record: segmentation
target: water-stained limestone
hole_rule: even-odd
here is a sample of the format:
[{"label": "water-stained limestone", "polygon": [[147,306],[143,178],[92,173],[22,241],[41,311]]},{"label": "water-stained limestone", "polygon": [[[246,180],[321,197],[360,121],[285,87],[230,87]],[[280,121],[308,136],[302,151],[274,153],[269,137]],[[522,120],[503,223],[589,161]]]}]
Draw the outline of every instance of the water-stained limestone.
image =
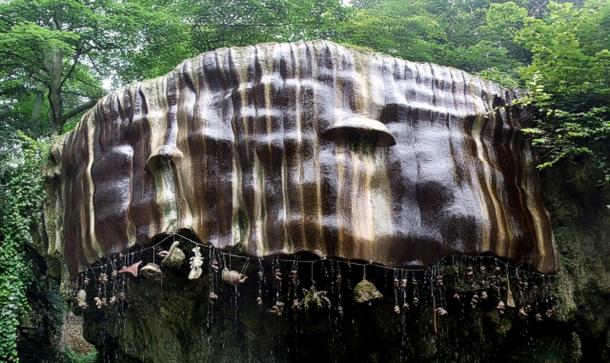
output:
[{"label": "water-stained limestone", "polygon": [[556,270],[556,256],[549,221],[544,209],[529,147],[520,130],[522,119],[519,109],[511,106],[515,93],[456,69],[420,63],[354,50],[324,40],[221,49],[187,60],[166,76],[124,87],[104,97],[53,150],[49,178],[48,226],[52,247],[62,249],[72,274],[106,255],[149,242],[155,235],[189,228],[200,240],[221,248],[239,246],[244,253],[259,255],[310,251],[323,255],[359,259],[393,265],[428,264],[448,254],[476,254],[490,252],[520,263],[530,263],[543,273]]}]

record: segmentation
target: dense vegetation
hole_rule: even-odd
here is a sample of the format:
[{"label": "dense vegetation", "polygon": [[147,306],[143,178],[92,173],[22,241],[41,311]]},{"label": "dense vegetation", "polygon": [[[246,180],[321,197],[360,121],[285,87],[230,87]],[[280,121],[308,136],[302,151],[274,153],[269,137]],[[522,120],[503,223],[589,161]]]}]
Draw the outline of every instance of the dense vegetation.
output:
[{"label": "dense vegetation", "polygon": [[436,0],[355,0],[346,5],[339,0],[175,0],[171,1],[135,0],[14,0],[0,2],[0,214],[0,303],[1,319],[0,360],[15,360],[17,329],[28,310],[26,294],[31,268],[24,246],[31,244],[30,228],[40,222],[40,161],[44,160],[45,138],[69,130],[109,87],[166,73],[183,59],[214,48],[271,41],[290,41],[322,38],[375,50],[414,61],[431,62],[458,67],[508,86],[522,87],[529,92],[520,102],[536,107],[535,125],[526,129],[540,153],[540,168],[552,167],[560,160],[593,161],[602,173],[601,183],[610,182],[610,0],[590,0],[571,2],[549,2],[545,0],[472,0],[458,1]]}]

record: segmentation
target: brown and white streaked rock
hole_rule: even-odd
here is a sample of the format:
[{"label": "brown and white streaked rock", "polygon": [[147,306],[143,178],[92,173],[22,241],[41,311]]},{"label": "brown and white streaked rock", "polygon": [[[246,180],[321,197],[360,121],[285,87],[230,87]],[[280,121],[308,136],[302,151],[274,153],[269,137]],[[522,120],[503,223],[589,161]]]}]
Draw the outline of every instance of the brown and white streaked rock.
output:
[{"label": "brown and white streaked rock", "polygon": [[539,271],[550,272],[556,269],[556,254],[548,218],[543,206],[530,149],[520,130],[523,112],[511,105],[516,93],[456,69],[421,63],[350,49],[325,40],[220,49],[185,61],[166,76],[127,86],[105,96],[53,150],[48,187],[47,217],[52,248],[62,249],[72,274],[103,256],[152,240],[156,235],[189,228],[199,239],[220,248],[240,245],[245,252],[258,256],[307,250],[328,256],[338,256],[394,265],[428,264],[447,254],[475,254],[490,252],[517,262],[533,264]]}]

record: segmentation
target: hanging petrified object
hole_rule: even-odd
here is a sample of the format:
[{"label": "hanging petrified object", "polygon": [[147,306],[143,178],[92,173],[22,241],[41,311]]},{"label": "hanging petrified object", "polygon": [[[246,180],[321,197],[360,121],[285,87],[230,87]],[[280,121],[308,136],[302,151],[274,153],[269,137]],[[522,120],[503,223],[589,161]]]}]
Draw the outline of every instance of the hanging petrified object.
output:
[{"label": "hanging petrified object", "polygon": [[355,286],[354,291],[354,298],[357,303],[369,303],[375,300],[382,299],[383,297],[382,293],[380,293],[373,283],[365,279],[363,279]]},{"label": "hanging petrified object", "polygon": [[500,301],[497,306],[496,308],[499,313],[502,314],[504,313],[506,305],[505,304],[503,301]]},{"label": "hanging petrified object", "polygon": [[163,259],[161,263],[162,266],[166,266],[171,268],[175,268],[181,266],[183,262],[186,257],[183,251],[179,247],[179,241],[174,241],[170,247],[170,249],[166,251],[165,250],[158,252],[158,256],[162,257]]},{"label": "hanging petrified object", "polygon": [[210,264],[211,269],[215,272],[218,272],[219,270],[219,263],[215,258]]},{"label": "hanging petrified object", "polygon": [[470,301],[471,306],[473,309],[478,305],[479,301],[479,296],[476,294],[474,294],[471,299],[471,303]]},{"label": "hanging petrified object", "polygon": [[327,296],[327,291],[322,290],[318,291],[315,286],[312,286],[308,289],[303,289],[304,296],[302,303],[306,311],[314,307],[320,310],[329,308],[331,306],[331,302]]},{"label": "hanging petrified object", "polygon": [[298,270],[296,269],[292,269],[290,272],[290,278],[294,280],[298,279]]},{"label": "hanging petrified object", "polygon": [[110,301],[108,301],[110,305],[115,305],[115,304],[117,301],[117,296],[114,296],[114,295],[108,300]]},{"label": "hanging petrified object", "polygon": [[276,269],[274,272],[274,278],[279,281],[280,281],[284,278],[283,277],[282,273],[280,269]]},{"label": "hanging petrified object", "polygon": [[507,275],[507,299],[506,306],[511,308],[515,308],[516,306],[515,300],[514,300],[512,292],[510,287],[510,283]]},{"label": "hanging petrified object", "polygon": [[155,263],[148,263],[148,264],[141,268],[140,270],[140,274],[144,277],[148,279],[157,279],[161,277],[162,273],[160,266]]},{"label": "hanging petrified object", "polygon": [[442,275],[438,275],[436,276],[435,285],[440,288],[441,287],[443,287],[443,277]]},{"label": "hanging petrified object", "polygon": [[439,308],[436,308],[435,312],[440,316],[444,316],[448,315],[448,311],[442,307],[437,307]]},{"label": "hanging petrified object", "polygon": [[482,291],[481,295],[481,299],[485,301],[486,300],[488,299],[488,295],[486,291]]},{"label": "hanging petrified object", "polygon": [[275,305],[271,308],[270,312],[278,316],[282,316],[284,308],[284,303],[280,301],[277,301]]},{"label": "hanging petrified object", "polygon": [[80,289],[77,293],[76,299],[77,297],[77,303],[78,307],[82,309],[86,309],[88,306],[88,304],[86,302],[86,292],[84,289]]},{"label": "hanging petrified object", "polygon": [[225,267],[222,272],[222,276],[221,277],[224,282],[234,286],[236,286],[243,283],[247,280],[247,276],[237,271],[233,270],[229,270],[229,269]]},{"label": "hanging petrified object", "polygon": [[524,309],[523,307],[519,309],[518,314],[519,318],[524,319],[526,319],[528,317],[528,313],[526,312],[525,307]]},{"label": "hanging petrified object", "polygon": [[98,281],[103,284],[106,284],[108,281],[108,275],[105,273],[100,273],[100,275],[98,277]]},{"label": "hanging petrified object", "polygon": [[138,275],[138,271],[140,264],[141,266],[142,261],[140,261],[128,266],[124,266],[117,272],[120,273],[129,273],[133,275],[131,276],[137,277]]},{"label": "hanging petrified object", "polygon": [[401,311],[399,306],[397,305],[395,305],[393,310],[396,315],[400,315],[400,313]]},{"label": "hanging petrified object", "polygon": [[257,295],[256,302],[258,306],[262,306],[263,305],[262,292],[264,281],[264,275],[262,263],[262,261],[259,257],[258,262],[259,270],[257,273]]},{"label": "hanging petrified object", "polygon": [[98,309],[101,309],[107,305],[106,298],[101,298],[96,296],[95,298],[94,296],[94,301]]},{"label": "hanging petrified object", "polygon": [[297,299],[293,299],[292,303],[292,307],[293,311],[297,312],[302,310],[302,306],[301,302]]},{"label": "hanging petrified object", "polygon": [[194,254],[194,256],[190,258],[189,263],[190,263],[190,267],[191,269],[188,276],[188,279],[197,279],[201,276],[202,272],[203,259],[200,251],[200,247],[198,246],[194,248],[193,247],[192,251]]}]

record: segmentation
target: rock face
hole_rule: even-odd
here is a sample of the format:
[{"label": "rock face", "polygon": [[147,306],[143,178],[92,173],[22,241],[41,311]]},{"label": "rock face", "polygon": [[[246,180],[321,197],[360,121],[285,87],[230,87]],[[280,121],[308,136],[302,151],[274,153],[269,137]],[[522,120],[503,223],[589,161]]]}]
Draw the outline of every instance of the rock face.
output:
[{"label": "rock face", "polygon": [[[185,263],[180,270],[170,269],[164,272],[162,283],[146,279],[129,279],[128,309],[85,310],[84,334],[89,340],[109,362],[367,362],[610,362],[610,258],[610,185],[598,183],[599,177],[584,163],[576,164],[563,163],[558,168],[542,173],[543,196],[552,218],[561,261],[557,282],[558,309],[549,320],[546,316],[539,323],[531,312],[529,320],[518,318],[518,308],[497,311],[498,298],[495,289],[489,289],[487,299],[482,299],[476,308],[471,307],[472,292],[460,292],[461,300],[447,299],[448,316],[438,316],[438,332],[433,332],[431,307],[428,294],[422,293],[419,306],[401,307],[400,316],[394,313],[392,274],[388,275],[381,269],[369,269],[367,276],[384,294],[384,300],[375,300],[372,305],[355,303],[351,294],[363,272],[355,267],[350,276],[344,267],[342,283],[343,318],[336,309],[337,294],[329,295],[335,308],[322,311],[294,312],[290,308],[282,318],[269,312],[273,291],[267,291],[264,308],[257,305],[256,267],[247,272],[252,277],[238,288],[238,301],[233,286],[222,284],[215,289],[219,297],[211,309],[207,297],[210,290],[207,273],[197,280],[187,280],[188,268]],[[329,290],[328,282],[336,281],[336,275],[325,279],[321,270],[315,277],[319,289]],[[450,274],[444,274],[444,284],[451,284]],[[310,275],[307,269],[299,274],[306,279]],[[303,287],[309,287],[309,281],[302,281]]]},{"label": "rock face", "polygon": [[62,249],[72,275],[102,257],[148,241],[160,234],[187,228],[202,241],[220,248],[232,247],[256,256],[303,251],[400,266],[432,263],[444,255],[492,253],[519,263],[529,263],[542,272],[555,271],[557,263],[551,228],[541,200],[537,177],[532,167],[530,150],[519,129],[525,117],[511,103],[515,93],[456,69],[419,63],[349,49],[326,41],[264,45],[219,50],[185,61],[164,77],[128,86],[105,96],[53,150],[49,180],[50,200],[46,207],[51,249]]},{"label": "rock face", "polygon": [[[551,318],[537,322],[533,316],[526,320],[517,317],[518,309],[507,308],[501,314],[496,308],[498,300],[494,289],[488,290],[489,296],[475,308],[471,308],[470,295],[463,293],[460,301],[448,299],[448,316],[438,317],[438,333],[432,331],[430,303],[422,293],[420,306],[401,307],[401,315],[393,314],[392,282],[384,283],[386,272],[371,269],[367,276],[384,294],[384,300],[377,300],[371,305],[352,302],[350,292],[363,274],[355,268],[351,276],[343,271],[344,318],[340,319],[337,310],[289,313],[280,318],[269,312],[269,292],[263,309],[254,302],[257,295],[255,278],[240,286],[238,302],[232,285],[221,285],[216,291],[219,296],[212,314],[207,299],[209,288],[207,275],[195,280],[186,279],[188,268],[185,264],[181,270],[167,270],[161,283],[145,279],[130,279],[129,284],[129,308],[123,311],[88,309],[85,313],[85,337],[97,347],[101,356],[112,362],[364,362],[610,362],[610,259],[610,207],[610,186],[597,183],[600,177],[582,164],[565,164],[542,175],[543,195],[552,218],[561,261],[557,282],[559,309]],[[316,280],[325,290],[323,274],[316,274]],[[256,276],[254,267],[248,275]],[[309,271],[303,271],[303,277],[309,276]],[[445,284],[451,278],[445,274]]]}]

